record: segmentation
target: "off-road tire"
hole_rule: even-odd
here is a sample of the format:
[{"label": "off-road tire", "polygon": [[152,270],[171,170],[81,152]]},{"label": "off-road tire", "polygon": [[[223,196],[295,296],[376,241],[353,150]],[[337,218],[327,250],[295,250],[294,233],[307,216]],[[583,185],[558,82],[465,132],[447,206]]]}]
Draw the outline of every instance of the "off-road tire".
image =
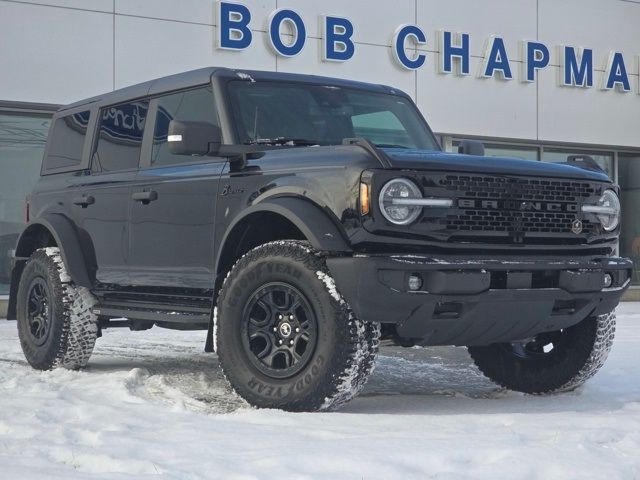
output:
[{"label": "off-road tire", "polygon": [[[221,367],[232,388],[251,405],[261,408],[275,408],[292,411],[314,411],[335,409],[350,400],[359,393],[373,369],[379,343],[380,330],[378,325],[374,325],[356,318],[346,302],[338,292],[325,264],[324,258],[305,242],[291,240],[271,242],[255,248],[239,259],[228,274],[218,297],[215,330],[215,345]],[[245,305],[251,296],[263,286],[279,282],[291,285],[303,294],[314,311],[317,324],[317,341],[311,357],[301,371],[288,378],[273,378],[258,370],[251,362],[242,342],[241,327]]]},{"label": "off-road tire", "polygon": [[508,344],[498,344],[482,347],[468,347],[469,352],[476,365],[484,375],[499,385],[511,390],[532,394],[550,394],[571,391],[580,386],[597,373],[606,360],[613,342],[615,331],[615,312],[591,317],[561,332],[568,335],[559,348],[539,358],[521,358],[513,354]]},{"label": "off-road tire", "polygon": [[[32,367],[41,370],[47,370],[59,367],[74,369],[85,367],[92,353],[98,334],[98,317],[91,311],[96,302],[95,298],[87,288],[76,286],[68,275],[58,248],[51,247],[37,250],[30,257],[21,276],[17,297],[17,316],[18,332],[22,349],[27,360]],[[36,277],[43,279],[48,289],[48,307],[50,311],[49,331],[44,342],[40,346],[30,332],[27,304],[30,286]]]}]

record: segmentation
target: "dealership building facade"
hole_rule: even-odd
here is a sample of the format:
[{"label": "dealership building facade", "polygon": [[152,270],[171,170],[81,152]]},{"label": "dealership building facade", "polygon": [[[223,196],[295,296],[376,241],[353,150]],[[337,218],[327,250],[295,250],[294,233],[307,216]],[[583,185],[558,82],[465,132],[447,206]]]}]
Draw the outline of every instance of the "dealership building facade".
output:
[{"label": "dealership building facade", "polygon": [[[253,0],[232,2],[207,0],[0,0],[0,300],[8,291],[7,267],[15,242],[24,225],[24,199],[36,181],[51,115],[56,106],[157,77],[207,66],[303,73],[339,77],[390,85],[406,92],[414,99],[447,151],[455,150],[460,139],[482,139],[488,155],[509,156],[538,161],[564,161],[570,155],[590,155],[621,186],[624,217],[619,252],[640,262],[640,59],[640,0],[325,0]],[[635,274],[634,283],[640,286],[640,274]]]}]

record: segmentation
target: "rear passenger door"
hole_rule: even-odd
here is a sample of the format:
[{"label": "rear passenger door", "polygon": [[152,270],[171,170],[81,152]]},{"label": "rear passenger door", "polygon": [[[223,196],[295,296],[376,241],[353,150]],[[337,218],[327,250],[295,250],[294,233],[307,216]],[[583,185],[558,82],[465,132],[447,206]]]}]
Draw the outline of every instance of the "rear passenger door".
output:
[{"label": "rear passenger door", "polygon": [[187,121],[200,121],[220,125],[211,86],[203,86],[156,97],[151,100],[148,130],[145,135],[142,164],[134,186],[130,228],[130,273],[133,284],[143,286],[164,286],[205,289],[213,288],[214,276],[214,226],[215,204],[224,163],[211,157],[174,155],[169,152],[167,140],[169,122],[173,119]]},{"label": "rear passenger door", "polygon": [[89,238],[95,254],[96,264],[96,279],[100,282],[110,284],[129,285],[130,281],[127,265],[129,235],[128,224],[132,187],[138,169],[144,129],[148,110],[148,100],[141,100],[100,108],[98,116],[96,135],[91,154],[91,173],[83,179],[81,198],[76,197],[74,206],[77,220],[83,234]]}]

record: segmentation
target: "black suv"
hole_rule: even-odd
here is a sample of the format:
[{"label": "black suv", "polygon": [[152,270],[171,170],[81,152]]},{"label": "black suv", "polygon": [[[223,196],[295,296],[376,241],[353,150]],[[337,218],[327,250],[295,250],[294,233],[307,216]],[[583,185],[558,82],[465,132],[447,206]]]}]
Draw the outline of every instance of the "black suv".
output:
[{"label": "black suv", "polygon": [[595,373],[607,357],[614,334],[614,310],[630,280],[632,262],[614,256],[619,230],[619,190],[590,158],[570,158],[563,165],[483,156],[482,144],[462,141],[459,154],[444,153],[411,98],[395,88],[313,76],[207,68],[144,83],[69,105],[54,115],[39,182],[28,200],[29,225],[19,239],[13,264],[9,318],[17,319],[21,345],[30,364],[39,369],[84,367],[102,330],[113,327],[209,330],[204,349],[216,352],[229,384],[252,405],[293,410],[332,409],[357,395],[372,370],[381,339],[403,346],[464,345],[481,371],[498,384],[517,391],[539,394],[573,389]]}]

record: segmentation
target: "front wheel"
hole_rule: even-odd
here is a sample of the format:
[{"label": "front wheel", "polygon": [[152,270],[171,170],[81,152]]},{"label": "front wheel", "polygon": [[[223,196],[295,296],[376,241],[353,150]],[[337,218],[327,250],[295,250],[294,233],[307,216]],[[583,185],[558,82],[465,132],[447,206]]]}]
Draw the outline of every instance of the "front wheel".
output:
[{"label": "front wheel", "polygon": [[294,411],[312,411],[333,409],[354,397],[361,389],[372,370],[380,332],[378,326],[357,319],[338,292],[322,257],[306,243],[297,241],[278,241],[259,246],[251,251],[236,263],[225,281],[219,296],[215,327],[216,352],[225,375],[235,391],[252,405],[264,408],[277,408]]},{"label": "front wheel", "polygon": [[511,390],[532,394],[543,394],[570,391],[582,385],[602,367],[612,346],[615,330],[615,313],[611,312],[603,315],[592,316],[573,326],[559,331],[542,333],[527,341],[468,348],[469,353],[477,366],[484,375],[496,383]]}]

